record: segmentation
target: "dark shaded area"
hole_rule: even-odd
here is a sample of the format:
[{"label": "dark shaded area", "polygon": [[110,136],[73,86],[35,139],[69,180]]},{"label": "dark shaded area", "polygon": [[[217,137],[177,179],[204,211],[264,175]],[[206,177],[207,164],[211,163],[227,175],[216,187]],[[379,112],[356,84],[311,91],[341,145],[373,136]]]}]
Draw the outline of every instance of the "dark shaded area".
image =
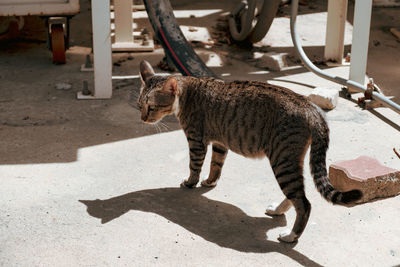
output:
[{"label": "dark shaded area", "polygon": [[131,210],[135,210],[147,212],[155,213],[199,236],[222,247],[230,248],[238,251],[245,252],[261,253],[278,252],[291,258],[300,264],[306,266],[322,266],[304,255],[293,249],[294,245],[270,241],[266,239],[266,233],[271,229],[286,225],[286,220],[284,216],[278,217],[253,217],[249,216],[236,206],[223,202],[210,199],[202,195],[211,189],[207,188],[197,188],[193,189],[175,188],[163,188],[159,189],[153,189],[134,192],[103,200],[79,200],[87,206],[87,211],[91,216],[101,219],[101,223],[106,223],[118,218]]}]

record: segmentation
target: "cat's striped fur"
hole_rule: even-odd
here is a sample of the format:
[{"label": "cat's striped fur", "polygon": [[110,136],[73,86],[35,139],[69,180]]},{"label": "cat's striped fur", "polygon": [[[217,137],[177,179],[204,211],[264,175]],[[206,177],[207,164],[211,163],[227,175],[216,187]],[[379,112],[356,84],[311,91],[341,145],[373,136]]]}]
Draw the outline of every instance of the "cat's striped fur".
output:
[{"label": "cat's striped fur", "polygon": [[326,153],[329,143],[329,129],[320,109],[302,96],[282,87],[254,81],[236,81],[228,83],[212,78],[200,78],[176,76],[164,77],[156,77],[148,62],[141,62],[141,73],[144,86],[138,101],[144,122],[156,122],[166,115],[175,113],[186,135],[189,144],[190,158],[190,177],[182,183],[187,187],[194,187],[198,182],[201,169],[207,150],[208,143],[212,143],[212,159],[209,178],[201,182],[203,186],[215,186],[221,172],[228,149],[247,157],[268,157],[272,168],[280,187],[287,198],[277,207],[273,207],[266,211],[268,215],[281,215],[292,205],[296,208],[297,215],[292,232],[286,235],[281,235],[280,239],[287,242],[296,241],[304,230],[312,207],[305,196],[303,178],[303,163],[305,154],[311,144],[310,165],[316,187],[325,199],[335,204],[350,204],[361,198],[361,192],[357,190],[346,192],[337,191],[331,184],[328,178],[326,166]]}]

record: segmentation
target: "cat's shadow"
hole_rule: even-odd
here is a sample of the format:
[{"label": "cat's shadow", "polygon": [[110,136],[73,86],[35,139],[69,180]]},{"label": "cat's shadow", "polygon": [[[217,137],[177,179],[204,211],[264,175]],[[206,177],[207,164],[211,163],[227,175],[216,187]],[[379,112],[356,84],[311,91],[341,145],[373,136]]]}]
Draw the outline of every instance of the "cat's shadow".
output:
[{"label": "cat's shadow", "polygon": [[87,206],[87,212],[92,216],[101,219],[101,223],[106,223],[119,217],[131,210],[135,210],[155,213],[199,236],[222,247],[230,248],[238,251],[258,253],[277,252],[288,256],[303,265],[308,266],[321,266],[295,250],[292,245],[267,240],[266,232],[274,228],[286,225],[286,220],[284,216],[271,218],[267,216],[263,217],[251,217],[237,207],[228,203],[214,200],[208,198],[202,195],[211,189],[205,188],[186,189],[178,188],[161,188],[138,191],[103,200],[79,200]]}]

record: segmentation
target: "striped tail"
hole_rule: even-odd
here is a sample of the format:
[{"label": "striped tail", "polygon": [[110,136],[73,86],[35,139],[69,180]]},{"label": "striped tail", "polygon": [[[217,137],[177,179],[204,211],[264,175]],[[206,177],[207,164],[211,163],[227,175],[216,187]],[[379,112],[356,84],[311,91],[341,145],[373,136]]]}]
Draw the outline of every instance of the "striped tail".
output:
[{"label": "striped tail", "polygon": [[362,192],[358,190],[353,190],[345,192],[341,192],[335,189],[329,180],[326,165],[326,152],[328,148],[329,144],[329,130],[324,119],[322,118],[323,121],[319,124],[318,130],[313,130],[312,135],[310,158],[310,166],[311,172],[313,176],[315,185],[322,196],[328,201],[334,204],[347,205],[353,203],[362,198]]}]

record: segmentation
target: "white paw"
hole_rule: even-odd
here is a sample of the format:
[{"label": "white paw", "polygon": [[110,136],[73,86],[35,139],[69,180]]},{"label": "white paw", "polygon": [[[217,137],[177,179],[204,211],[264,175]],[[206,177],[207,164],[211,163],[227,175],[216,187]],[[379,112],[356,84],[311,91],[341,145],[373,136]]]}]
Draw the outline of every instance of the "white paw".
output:
[{"label": "white paw", "polygon": [[293,232],[291,230],[287,229],[279,235],[278,240],[284,242],[288,243],[292,243],[297,241],[297,235]]},{"label": "white paw", "polygon": [[184,180],[180,185],[181,188],[193,188],[195,187],[197,183],[190,183],[186,180]]},{"label": "white paw", "polygon": [[218,184],[216,182],[208,183],[207,180],[203,180],[201,183],[202,186],[207,187],[214,187]]},{"label": "white paw", "polygon": [[265,214],[272,216],[281,215],[281,213],[279,213],[277,209],[279,205],[279,203],[275,203],[275,202],[271,204],[267,207]]}]

